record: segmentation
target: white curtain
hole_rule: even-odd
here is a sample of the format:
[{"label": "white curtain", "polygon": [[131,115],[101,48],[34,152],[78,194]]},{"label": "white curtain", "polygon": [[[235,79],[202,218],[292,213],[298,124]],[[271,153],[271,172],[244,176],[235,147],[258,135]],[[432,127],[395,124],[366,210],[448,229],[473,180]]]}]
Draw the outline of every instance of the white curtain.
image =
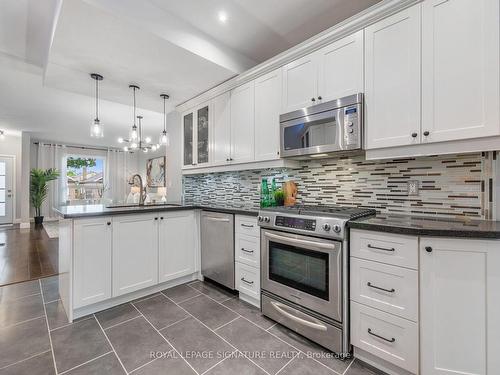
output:
[{"label": "white curtain", "polygon": [[60,172],[60,177],[55,181],[48,182],[48,196],[42,206],[42,215],[49,218],[54,218],[58,216],[52,209],[66,203],[68,190],[66,174],[66,162],[67,156],[64,146],[51,144],[44,144],[40,141],[38,148],[37,168],[44,169],[54,168]]},{"label": "white curtain", "polygon": [[107,153],[106,162],[105,179],[104,183],[107,190],[104,195],[106,199],[115,203],[124,202],[130,190],[130,187],[128,181],[132,174],[138,169],[133,154],[121,151],[109,149]]}]

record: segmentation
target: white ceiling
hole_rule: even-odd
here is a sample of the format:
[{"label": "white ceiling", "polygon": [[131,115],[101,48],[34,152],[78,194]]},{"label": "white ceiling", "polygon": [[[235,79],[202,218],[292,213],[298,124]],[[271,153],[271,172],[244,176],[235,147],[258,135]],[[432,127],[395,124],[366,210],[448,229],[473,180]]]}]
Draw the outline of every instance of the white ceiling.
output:
[{"label": "white ceiling", "polygon": [[[115,145],[117,136],[126,134],[132,116],[130,82],[142,86],[137,97],[139,110],[145,117],[145,126],[155,135],[161,128],[162,99],[158,96],[164,92],[170,94],[169,109],[188,99],[324,30],[379,1],[369,0],[120,0],[0,0],[0,129],[32,131],[36,137],[69,143]],[[94,102],[94,83],[88,76],[93,71],[105,76],[101,86],[101,118],[107,128],[104,140],[91,139],[88,135],[89,122],[93,120]],[[219,11],[224,11],[229,18],[225,24],[218,20]]]}]

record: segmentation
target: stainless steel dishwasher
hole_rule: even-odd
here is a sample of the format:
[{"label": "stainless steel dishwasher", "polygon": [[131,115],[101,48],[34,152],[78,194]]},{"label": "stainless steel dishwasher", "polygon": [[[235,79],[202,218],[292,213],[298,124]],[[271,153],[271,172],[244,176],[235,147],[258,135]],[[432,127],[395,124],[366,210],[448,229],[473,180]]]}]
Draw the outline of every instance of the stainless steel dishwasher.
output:
[{"label": "stainless steel dishwasher", "polygon": [[235,278],[234,259],[234,215],[216,212],[202,211],[201,216],[201,267],[202,275],[227,287],[234,290],[235,285],[234,276]]}]

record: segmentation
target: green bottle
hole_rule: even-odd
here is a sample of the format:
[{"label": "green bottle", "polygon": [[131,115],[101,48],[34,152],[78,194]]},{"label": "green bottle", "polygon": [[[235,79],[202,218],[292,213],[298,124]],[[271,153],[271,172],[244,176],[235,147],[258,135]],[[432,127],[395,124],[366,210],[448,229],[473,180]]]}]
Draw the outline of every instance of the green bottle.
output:
[{"label": "green bottle", "polygon": [[274,207],[276,206],[275,194],[276,190],[276,185],[275,178],[272,178],[271,187],[271,189],[269,195],[269,206]]},{"label": "green bottle", "polygon": [[269,193],[268,182],[266,178],[263,178],[261,184],[261,197],[260,195],[261,202],[261,206],[262,208],[269,207]]}]

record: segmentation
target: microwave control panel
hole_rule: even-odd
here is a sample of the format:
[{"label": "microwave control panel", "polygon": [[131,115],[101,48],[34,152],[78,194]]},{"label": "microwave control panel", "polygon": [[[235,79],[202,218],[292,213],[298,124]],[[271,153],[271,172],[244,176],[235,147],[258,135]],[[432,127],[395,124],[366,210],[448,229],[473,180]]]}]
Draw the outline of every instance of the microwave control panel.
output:
[{"label": "microwave control panel", "polygon": [[344,107],[344,142],[345,146],[349,147],[350,146],[354,146],[358,147],[360,143],[359,130],[359,106],[355,105],[354,106]]}]

